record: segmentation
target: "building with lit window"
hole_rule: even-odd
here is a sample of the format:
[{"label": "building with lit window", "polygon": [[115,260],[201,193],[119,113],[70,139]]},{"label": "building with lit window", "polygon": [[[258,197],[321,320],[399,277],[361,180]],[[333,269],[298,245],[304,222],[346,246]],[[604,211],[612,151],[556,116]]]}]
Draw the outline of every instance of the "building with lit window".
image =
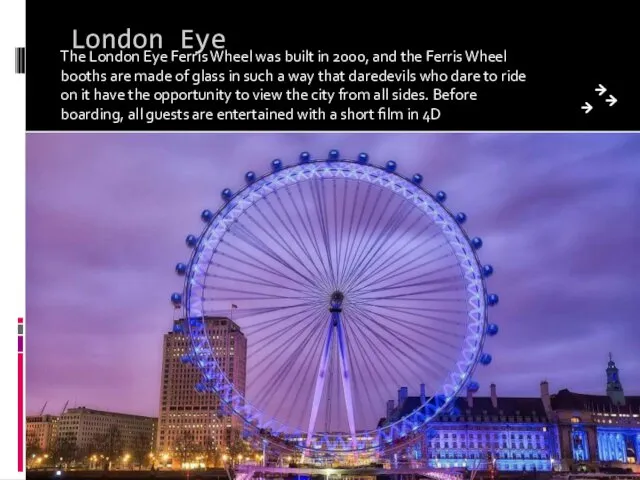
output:
[{"label": "building with lit window", "polygon": [[[390,450],[391,456],[385,460],[392,462],[422,461],[435,468],[462,468],[487,470],[490,462],[500,471],[550,471],[557,458],[557,430],[549,418],[543,398],[520,398],[498,397],[496,385],[491,384],[489,397],[477,396],[469,389],[466,396],[456,398],[447,412],[438,416],[429,426],[425,434],[415,435],[412,442],[405,444],[401,450]],[[393,401],[387,402],[387,416],[382,423],[393,422],[409,414],[421,405],[426,397],[423,386],[421,396],[409,396],[407,387],[402,387],[398,392],[397,404]],[[545,384],[540,387],[544,393]]]},{"label": "building with lit window", "polygon": [[[625,396],[616,365],[610,357],[606,371],[607,379],[606,395],[590,395],[574,393],[565,389],[550,396],[548,381],[540,383],[540,398],[507,398],[498,396],[496,386],[492,383],[489,397],[478,397],[468,390],[466,396],[456,398],[447,412],[440,415],[430,424],[425,433],[415,434],[397,448],[387,448],[384,460],[392,462],[423,461],[436,468],[463,468],[487,470],[490,462],[500,471],[548,471],[552,470],[575,471],[597,471],[612,467],[640,472],[640,396]],[[398,391],[397,401],[388,400],[386,417],[381,420],[381,425],[392,423],[412,412],[425,402],[426,396],[422,385],[420,396],[409,396],[407,386]]]},{"label": "building with lit window", "polygon": [[593,470],[604,465],[640,472],[640,396],[625,396],[618,369],[611,357],[606,370],[607,380],[607,395],[588,395],[575,393],[565,389],[550,397],[551,405],[559,428],[562,465],[563,469],[580,470]]},{"label": "building with lit window", "polygon": [[[164,339],[160,409],[157,440],[157,453],[166,459],[174,459],[177,449],[185,448],[185,443],[189,443],[189,449],[201,451],[207,449],[212,442],[219,449],[223,449],[240,436],[243,428],[242,420],[232,414],[228,407],[222,404],[217,396],[210,393],[197,392],[194,387],[202,378],[202,372],[189,362],[183,362],[183,357],[191,350],[191,341],[188,334],[181,331],[182,321],[176,320],[173,331],[165,334]],[[215,351],[216,359],[228,378],[239,392],[244,394],[246,382],[246,365],[247,345],[246,338],[237,325],[226,317],[205,317],[205,326],[211,347]]]},{"label": "building with lit window", "polygon": [[26,444],[28,448],[37,449],[43,452],[50,450],[54,434],[54,430],[58,417],[50,415],[38,415],[34,416],[27,416],[26,421]]},{"label": "building with lit window", "polygon": [[117,444],[125,450],[143,448],[151,452],[154,443],[157,426],[157,419],[150,417],[111,412],[91,409],[83,407],[69,409],[59,416],[52,435],[52,444],[63,442],[72,445],[75,452],[80,457],[95,453],[95,449],[100,447],[103,438],[108,435],[114,435],[117,439]]}]

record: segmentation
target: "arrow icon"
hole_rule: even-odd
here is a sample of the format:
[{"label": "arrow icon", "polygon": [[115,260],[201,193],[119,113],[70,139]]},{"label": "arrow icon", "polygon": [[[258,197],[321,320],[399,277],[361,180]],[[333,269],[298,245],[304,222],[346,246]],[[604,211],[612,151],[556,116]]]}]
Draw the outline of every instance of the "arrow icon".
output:
[{"label": "arrow icon", "polygon": [[585,102],[585,105],[580,108],[584,110],[585,110],[585,114],[587,114],[593,109],[592,105],[587,102]]},{"label": "arrow icon", "polygon": [[617,100],[613,95],[609,95],[609,98],[604,101],[607,103],[609,103],[609,106],[613,106],[616,102],[617,104]]},{"label": "arrow icon", "polygon": [[599,84],[595,91],[598,92],[599,96],[601,96],[608,90],[601,84]]}]

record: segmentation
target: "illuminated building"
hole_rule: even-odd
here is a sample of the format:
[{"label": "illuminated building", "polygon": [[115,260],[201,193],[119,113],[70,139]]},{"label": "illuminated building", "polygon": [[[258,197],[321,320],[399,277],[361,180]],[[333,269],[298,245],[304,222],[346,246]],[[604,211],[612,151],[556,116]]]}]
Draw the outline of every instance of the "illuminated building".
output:
[{"label": "illuminated building", "polygon": [[[487,470],[491,461],[498,471],[550,471],[557,456],[557,430],[550,420],[542,398],[516,398],[498,397],[496,386],[492,384],[489,397],[476,397],[470,389],[465,397],[457,397],[448,412],[440,415],[428,426],[427,432],[414,436],[414,440],[403,446],[401,450],[388,449],[385,461],[396,462],[426,461],[433,468],[462,468]],[[407,387],[402,387],[398,392],[397,406],[393,401],[387,402],[387,416],[382,422],[392,422],[410,413],[425,401],[425,388],[421,385],[421,396],[409,396]]]},{"label": "illuminated building", "polygon": [[96,410],[83,407],[68,409],[60,416],[53,431],[52,442],[65,441],[73,444],[75,451],[81,454],[87,454],[96,453],[89,451],[96,447],[97,440],[102,436],[111,434],[117,427],[118,442],[124,449],[136,448],[143,443],[151,451],[155,438],[155,433],[157,426],[157,418]]},{"label": "illuminated building", "polygon": [[[606,370],[607,382],[606,395],[590,395],[574,393],[566,389],[550,396],[548,383],[544,380],[540,385],[540,398],[510,398],[498,397],[495,384],[490,386],[490,397],[477,397],[469,390],[466,396],[456,398],[448,412],[440,415],[421,433],[415,434],[397,448],[393,446],[385,448],[384,460],[393,462],[425,461],[432,467],[448,468],[452,467],[487,470],[491,462],[498,471],[543,471],[556,470],[573,471],[580,470],[597,471],[607,467],[626,468],[640,473],[640,396],[625,396],[617,367],[611,357]],[[422,385],[420,396],[409,396],[407,387],[402,387],[398,392],[397,404],[391,400],[387,402],[387,417],[381,420],[381,424],[393,422],[412,412],[425,402],[426,396]]]},{"label": "illuminated building", "polygon": [[39,415],[35,416],[26,416],[26,443],[28,447],[36,448],[44,452],[48,451],[51,446],[54,433],[54,428],[56,424],[58,417],[50,415]]},{"label": "illuminated building", "polygon": [[580,470],[593,470],[604,464],[616,467],[630,468],[640,473],[640,396],[625,396],[617,367],[611,357],[606,370],[607,386],[607,395],[589,395],[574,393],[565,389],[550,397],[551,403],[559,429],[563,469]]},{"label": "illuminated building", "polygon": [[[202,451],[212,444],[222,447],[227,446],[242,432],[243,424],[241,419],[233,415],[214,394],[197,392],[194,387],[202,378],[202,372],[190,363],[183,362],[183,357],[191,350],[191,341],[188,334],[181,331],[182,321],[176,320],[172,332],[165,334],[164,341],[160,409],[157,444],[157,453],[172,459],[175,450],[186,442],[192,445],[191,449]],[[221,368],[238,391],[244,394],[246,381],[246,365],[247,345],[246,338],[237,325],[226,317],[205,317],[205,324],[211,347]]]}]

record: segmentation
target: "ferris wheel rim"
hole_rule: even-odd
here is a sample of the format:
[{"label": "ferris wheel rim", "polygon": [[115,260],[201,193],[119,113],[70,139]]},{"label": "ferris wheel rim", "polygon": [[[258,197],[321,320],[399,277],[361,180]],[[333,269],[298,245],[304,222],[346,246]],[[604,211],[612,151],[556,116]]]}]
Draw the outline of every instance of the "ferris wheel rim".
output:
[{"label": "ferris wheel rim", "polygon": [[[313,178],[341,178],[338,174],[360,172],[363,176],[354,180],[374,184],[373,179],[366,176],[372,174],[397,180],[394,185],[402,184],[403,192],[413,192],[413,206],[417,195],[442,218],[441,232],[451,244],[444,227],[448,227],[466,253],[467,267],[474,276],[473,281],[463,274],[467,288],[467,298],[477,300],[478,304],[473,308],[467,307],[472,322],[467,319],[468,326],[461,358],[451,370],[457,367],[459,371],[448,375],[453,385],[443,385],[444,399],[431,396],[411,413],[383,427],[359,432],[358,435],[377,435],[381,439],[398,435],[402,437],[426,423],[444,410],[466,384],[477,365],[483,349],[488,318],[488,305],[485,299],[487,291],[481,263],[466,231],[456,220],[455,215],[450,211],[431,193],[416,182],[386,167],[345,159],[335,160],[321,159],[280,167],[253,179],[226,199],[223,205],[215,212],[198,237],[189,260],[183,293],[184,297],[183,311],[195,357],[192,362],[197,365],[207,381],[207,370],[212,365],[203,363],[202,358],[211,352],[210,340],[205,336],[206,347],[196,341],[195,326],[191,326],[191,319],[207,316],[203,310],[196,315],[192,314],[193,280],[194,268],[209,260],[201,260],[204,251],[202,245],[217,220],[238,208],[238,199],[258,190],[256,186],[272,190],[257,196],[262,199],[271,192],[281,190],[286,184],[271,186],[278,180],[285,180],[290,176],[288,185]],[[263,413],[259,407],[251,404],[242,393],[238,392],[223,372],[218,372],[216,386],[206,385],[206,390],[216,392],[226,404],[247,423],[253,424]],[[344,439],[346,434],[325,434],[325,446],[305,448],[312,450],[327,451],[326,447],[339,443],[348,444]],[[265,429],[278,425],[285,429],[291,427],[282,421],[271,419],[262,425],[258,424],[256,428]],[[307,174],[308,178],[292,178],[293,174]],[[400,194],[387,184],[376,183],[394,192]],[[359,449],[340,448],[341,453]],[[476,290],[475,295],[468,289],[473,285]],[[254,203],[249,202],[244,211]],[[471,311],[478,316],[474,320]],[[471,323],[477,328],[471,331]],[[321,177],[318,172],[329,175]],[[456,261],[461,266],[462,260]]]}]

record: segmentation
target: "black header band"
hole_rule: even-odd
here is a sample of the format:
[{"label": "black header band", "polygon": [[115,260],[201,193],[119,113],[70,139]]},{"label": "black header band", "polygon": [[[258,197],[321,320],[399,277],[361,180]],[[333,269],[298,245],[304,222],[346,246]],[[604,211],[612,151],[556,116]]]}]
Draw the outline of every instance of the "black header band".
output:
[{"label": "black header band", "polygon": [[406,29],[380,40],[373,29],[369,35],[353,29],[335,34],[310,35],[272,27],[260,31],[246,24],[241,28],[226,27],[223,21],[201,27],[181,25],[180,20],[148,21],[143,28],[121,18],[108,21],[100,16],[80,21],[68,19],[35,28],[37,12],[31,4],[28,13],[27,131],[101,130],[166,130],[391,131],[515,131],[640,130],[640,121],[636,113],[640,100],[624,44],[611,42],[593,50],[583,43],[571,50],[548,39],[547,45],[507,40],[490,44],[472,37],[448,43],[446,38]]}]

